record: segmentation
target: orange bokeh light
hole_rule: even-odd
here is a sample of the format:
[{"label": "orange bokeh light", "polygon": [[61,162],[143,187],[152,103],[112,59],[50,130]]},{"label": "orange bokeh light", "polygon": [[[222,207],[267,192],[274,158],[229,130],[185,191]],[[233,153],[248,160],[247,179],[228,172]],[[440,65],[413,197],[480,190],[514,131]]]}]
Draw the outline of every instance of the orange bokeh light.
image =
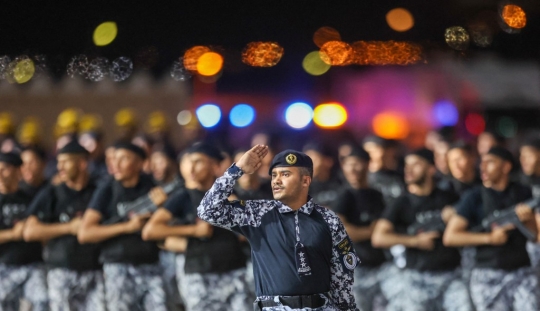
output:
[{"label": "orange bokeh light", "polygon": [[196,68],[198,73],[203,76],[213,76],[220,72],[222,68],[223,64],[223,58],[220,54],[213,52],[207,52],[200,56],[197,62]]},{"label": "orange bokeh light", "polygon": [[348,65],[352,63],[354,54],[353,48],[348,44],[344,42],[340,41],[331,41],[324,43],[320,50],[320,55],[322,60],[329,65],[338,66]]},{"label": "orange bokeh light", "polygon": [[392,41],[358,41],[352,44],[352,47],[354,51],[353,56],[354,63],[360,65],[408,65],[420,62],[423,58],[422,53],[423,51],[421,46],[413,43]]},{"label": "orange bokeh light", "polygon": [[398,113],[390,112],[384,112],[376,115],[373,120],[372,125],[374,133],[379,136],[384,138],[391,139],[403,139],[407,137],[410,131],[409,121],[402,115]]},{"label": "orange bokeh light", "polygon": [[386,16],[386,20],[390,28],[396,31],[400,32],[404,32],[410,30],[414,25],[414,19],[411,13],[407,10],[403,8],[395,8],[388,12]]},{"label": "orange bokeh light", "polygon": [[320,48],[326,43],[330,41],[341,41],[341,37],[339,32],[335,29],[331,27],[326,26],[320,28],[314,33],[313,40],[316,45]]},{"label": "orange bokeh light", "polygon": [[278,43],[274,42],[250,42],[244,49],[242,53],[242,61],[246,64],[256,67],[271,67],[276,65],[280,60],[284,53],[284,49]]},{"label": "orange bokeh light", "polygon": [[204,46],[194,46],[186,51],[184,54],[183,60],[184,66],[185,68],[191,71],[197,71],[197,64],[199,59],[202,55],[206,53],[211,52],[211,48]]},{"label": "orange bokeh light", "polygon": [[501,15],[504,22],[509,26],[513,28],[520,29],[525,27],[527,22],[526,15],[523,9],[516,5],[510,4],[504,6],[502,10],[502,14]]}]

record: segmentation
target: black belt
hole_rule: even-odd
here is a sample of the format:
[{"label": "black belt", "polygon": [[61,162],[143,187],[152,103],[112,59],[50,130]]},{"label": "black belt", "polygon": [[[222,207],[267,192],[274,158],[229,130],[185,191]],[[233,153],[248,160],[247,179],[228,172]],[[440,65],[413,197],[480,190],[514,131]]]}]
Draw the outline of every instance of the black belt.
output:
[{"label": "black belt", "polygon": [[[280,296],[279,299],[280,303],[284,306],[287,306],[293,309],[312,308],[312,309],[321,307],[325,305],[326,301],[320,294],[316,294],[312,295],[292,296]],[[266,307],[275,307],[280,305],[273,300],[262,300],[254,303],[254,311],[260,311]],[[326,294],[323,295],[327,296]]]}]

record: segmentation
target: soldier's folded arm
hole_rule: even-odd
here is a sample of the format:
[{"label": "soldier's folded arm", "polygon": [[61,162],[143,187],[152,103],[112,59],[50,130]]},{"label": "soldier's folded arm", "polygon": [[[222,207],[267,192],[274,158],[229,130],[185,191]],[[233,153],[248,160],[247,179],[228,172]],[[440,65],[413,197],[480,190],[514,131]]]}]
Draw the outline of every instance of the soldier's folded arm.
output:
[{"label": "soldier's folded arm", "polygon": [[370,240],[373,232],[375,222],[368,226],[360,226],[354,225],[348,222],[345,216],[338,214],[338,215],[342,222],[349,236],[353,242],[361,242],[365,241]]},{"label": "soldier's folded arm", "polygon": [[8,243],[9,242],[16,241],[17,239],[16,235],[13,229],[6,229],[4,230],[0,230],[0,244]]},{"label": "soldier's folded arm", "polygon": [[81,226],[78,232],[77,236],[79,243],[83,244],[88,243],[98,243],[123,234],[131,233],[130,222],[125,222],[108,225],[101,225],[100,222],[102,218],[102,214],[90,206],[85,212],[83,216]]},{"label": "soldier's folded arm", "polygon": [[148,222],[144,227],[142,232],[142,236],[143,240],[164,240],[168,237],[173,236],[182,237],[186,237],[195,236],[196,230],[196,225],[171,225],[169,224],[173,218],[173,216],[171,212],[164,208],[159,208],[152,216]]},{"label": "soldier's folded arm", "polygon": [[396,233],[394,227],[393,223],[386,219],[379,219],[376,224],[372,236],[372,245],[377,248],[389,248],[395,245],[402,245],[413,248],[417,246],[417,240],[416,236],[412,236],[401,234]]},{"label": "soldier's folded arm", "polygon": [[71,222],[65,223],[60,223],[50,224],[41,222],[36,216],[32,215],[27,218],[27,219],[23,233],[23,237],[26,242],[38,241],[43,242],[62,236],[69,235],[73,234]]},{"label": "soldier's folded arm", "polygon": [[491,244],[491,233],[476,233],[467,231],[469,223],[466,218],[458,214],[452,216],[448,223],[443,236],[443,243],[445,246],[452,247],[475,246],[480,245],[487,245]]}]

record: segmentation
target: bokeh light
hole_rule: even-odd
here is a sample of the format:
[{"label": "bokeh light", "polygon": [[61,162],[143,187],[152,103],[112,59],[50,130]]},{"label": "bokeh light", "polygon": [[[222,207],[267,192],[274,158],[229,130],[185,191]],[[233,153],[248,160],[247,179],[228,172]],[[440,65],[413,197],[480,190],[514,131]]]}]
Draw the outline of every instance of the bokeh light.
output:
[{"label": "bokeh light", "polygon": [[191,79],[192,75],[189,70],[187,70],[184,66],[183,59],[180,59],[180,61],[175,61],[172,66],[170,70],[170,74],[172,78],[176,81],[181,81],[183,82],[188,80]]},{"label": "bokeh light", "polygon": [[320,52],[320,56],[323,61],[329,65],[338,66],[348,65],[352,63],[354,54],[353,49],[350,45],[344,42],[340,41],[329,41],[322,45]]},{"label": "bokeh light", "polygon": [[347,121],[348,115],[346,109],[342,105],[338,103],[333,102],[331,103],[326,103],[318,105],[314,110],[313,120],[316,125],[323,128],[336,128],[343,125]]},{"label": "bokeh light", "polygon": [[508,4],[503,7],[501,14],[503,20],[509,27],[517,29],[521,29],[525,27],[527,22],[526,15],[523,9],[516,5],[512,4]]},{"label": "bokeh light", "polygon": [[94,30],[93,37],[94,44],[97,46],[105,46],[113,42],[117,35],[118,30],[115,22],[105,22],[101,24]]},{"label": "bokeh light", "polygon": [[477,113],[469,113],[465,119],[465,126],[468,132],[474,135],[478,135],[484,132],[486,124],[483,116]]},{"label": "bokeh light", "polygon": [[327,72],[332,66],[324,62],[321,58],[319,51],[314,51],[307,54],[303,60],[302,65],[304,69],[307,73],[311,75],[318,76],[323,74]]},{"label": "bokeh light", "polygon": [[213,104],[205,104],[196,109],[196,114],[198,119],[201,125],[206,128],[210,128],[217,125],[221,119],[221,110],[217,105]]},{"label": "bokeh light", "polygon": [[360,65],[408,65],[417,63],[423,60],[423,50],[421,46],[417,44],[407,42],[389,41],[357,41],[352,44],[353,50],[353,60],[355,64]]},{"label": "bokeh light", "polygon": [[497,128],[499,133],[503,136],[507,138],[509,138],[513,137],[517,134],[518,130],[518,124],[515,119],[506,116],[500,118],[497,123]]},{"label": "bokeh light", "polygon": [[376,115],[373,120],[372,125],[374,133],[379,136],[384,138],[391,139],[403,139],[407,137],[409,133],[410,129],[409,123],[407,119],[402,115],[398,113],[392,112],[383,112]]},{"label": "bokeh light", "polygon": [[316,45],[320,48],[326,43],[330,41],[341,41],[341,37],[339,32],[335,29],[331,27],[326,26],[320,28],[314,33],[313,40]]},{"label": "bokeh light", "polygon": [[433,107],[433,115],[435,119],[440,125],[447,126],[452,126],[456,125],[459,119],[459,113],[456,107],[452,102],[448,101],[438,101]]},{"label": "bokeh light", "polygon": [[207,52],[200,56],[197,62],[197,71],[200,75],[207,76],[213,76],[220,72],[222,68],[223,64],[223,57],[219,54],[215,52]]},{"label": "bokeh light", "polygon": [[28,82],[33,76],[35,72],[35,68],[34,64],[32,60],[28,58],[24,58],[17,62],[13,70],[13,78],[16,82],[20,84]]},{"label": "bokeh light", "polygon": [[246,64],[256,67],[271,67],[276,65],[281,59],[285,50],[278,43],[274,42],[250,42],[244,49],[242,53],[242,61]]},{"label": "bokeh light", "polygon": [[468,48],[470,41],[470,37],[467,31],[463,27],[459,26],[454,26],[446,29],[445,34],[445,40],[448,45],[452,48],[456,50],[465,50]]},{"label": "bokeh light", "polygon": [[133,71],[133,63],[131,59],[127,57],[119,57],[112,62],[109,72],[111,77],[113,81],[118,82],[126,80],[130,76]]},{"label": "bokeh light", "polygon": [[205,46],[195,46],[189,49],[184,53],[183,62],[185,68],[191,71],[197,71],[197,64],[199,59],[202,55],[206,53],[211,52],[210,48]]},{"label": "bokeh light", "polygon": [[184,126],[188,124],[192,121],[193,115],[190,110],[182,110],[184,111],[180,111],[177,116],[177,120],[178,124]]},{"label": "bokeh light", "polygon": [[229,117],[231,124],[236,127],[244,127],[248,126],[254,122],[256,114],[255,109],[251,106],[247,104],[239,104],[234,106],[230,112]]},{"label": "bokeh light", "polygon": [[386,16],[386,20],[390,28],[396,31],[400,32],[404,32],[410,30],[414,25],[414,19],[411,13],[407,10],[403,8],[395,8],[388,12]]},{"label": "bokeh light", "polygon": [[300,129],[304,128],[309,125],[313,118],[313,108],[306,103],[301,102],[297,102],[292,104],[286,109],[285,114],[285,120],[289,126],[296,129]]}]

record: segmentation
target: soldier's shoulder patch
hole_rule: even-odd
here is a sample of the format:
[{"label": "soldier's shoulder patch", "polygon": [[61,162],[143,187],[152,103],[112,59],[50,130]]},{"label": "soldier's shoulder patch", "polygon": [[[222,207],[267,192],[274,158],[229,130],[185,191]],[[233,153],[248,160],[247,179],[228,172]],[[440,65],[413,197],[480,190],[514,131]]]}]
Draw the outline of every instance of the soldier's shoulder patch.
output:
[{"label": "soldier's shoulder patch", "polygon": [[346,236],[338,243],[334,246],[339,255],[340,261],[344,268],[350,270],[354,270],[360,261],[355,252],[353,246],[352,242],[348,236]]},{"label": "soldier's shoulder patch", "polygon": [[336,248],[341,255],[342,253],[342,255],[350,252],[352,248],[353,247],[352,242],[348,236],[345,236],[342,240],[335,245]]}]

